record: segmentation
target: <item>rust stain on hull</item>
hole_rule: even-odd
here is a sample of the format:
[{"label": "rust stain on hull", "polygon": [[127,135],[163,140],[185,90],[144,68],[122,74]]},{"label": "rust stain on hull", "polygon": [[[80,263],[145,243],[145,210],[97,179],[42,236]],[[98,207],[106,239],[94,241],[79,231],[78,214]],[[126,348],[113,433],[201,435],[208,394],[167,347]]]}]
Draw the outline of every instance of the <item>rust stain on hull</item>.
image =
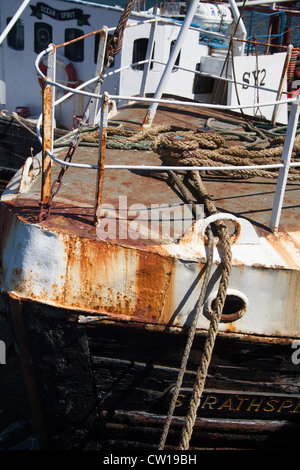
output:
[{"label": "rust stain on hull", "polygon": [[280,230],[277,235],[269,234],[266,237],[266,239],[290,269],[294,269],[299,270],[300,266],[300,246],[299,239],[296,234],[300,232],[295,231],[293,237],[293,232],[287,232],[284,227],[280,227]]},{"label": "rust stain on hull", "polygon": [[[82,240],[72,237],[69,243],[68,272],[65,287],[65,301],[73,307],[80,307],[86,298],[85,308],[94,312],[105,312],[110,315],[146,322],[155,323],[159,321],[168,285],[168,281],[173,265],[173,260],[169,257],[143,250],[135,250],[115,244],[90,240]],[[78,306],[74,302],[73,298],[78,299]],[[74,286],[76,286],[76,292],[74,296]],[[72,297],[68,298],[70,293]]]}]

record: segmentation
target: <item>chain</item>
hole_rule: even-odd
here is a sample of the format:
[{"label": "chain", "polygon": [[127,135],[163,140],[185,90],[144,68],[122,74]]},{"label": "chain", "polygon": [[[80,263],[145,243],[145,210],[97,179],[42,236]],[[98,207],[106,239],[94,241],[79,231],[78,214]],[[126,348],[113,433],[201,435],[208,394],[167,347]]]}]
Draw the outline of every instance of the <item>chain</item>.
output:
[{"label": "chain", "polygon": [[[51,189],[49,199],[47,203],[40,202],[41,210],[40,209],[39,220],[40,222],[46,219],[50,214],[54,196],[57,194],[60,188],[62,183],[62,179],[68,167],[69,166],[63,165],[58,176],[53,183]],[[66,163],[71,162],[74,153],[77,146],[72,142],[71,142],[66,156],[65,156],[64,160]]]},{"label": "chain", "polygon": [[105,57],[105,67],[107,67],[111,57],[115,56],[121,50],[124,32],[126,25],[136,0],[128,0],[127,4],[123,11],[116,29],[114,33],[110,39],[107,45]]}]

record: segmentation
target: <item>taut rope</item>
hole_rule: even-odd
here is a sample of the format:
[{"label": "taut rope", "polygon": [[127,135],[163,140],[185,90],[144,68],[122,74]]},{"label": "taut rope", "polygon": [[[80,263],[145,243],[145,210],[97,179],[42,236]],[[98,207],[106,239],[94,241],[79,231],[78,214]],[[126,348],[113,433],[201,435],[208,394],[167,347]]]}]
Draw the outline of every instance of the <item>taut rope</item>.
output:
[{"label": "taut rope", "polygon": [[[224,223],[216,221],[215,226],[223,254],[221,263],[222,272],[217,295],[213,305],[213,311],[205,343],[201,362],[198,368],[185,424],[183,428],[179,445],[179,450],[188,450],[199,405],[204,388],[208,370],[211,360],[224,305],[231,272],[232,260],[231,246],[229,233]],[[204,134],[189,132],[173,133],[159,135],[153,142],[153,149],[165,158],[168,154],[168,161],[180,161],[179,165],[194,165],[193,158],[190,154],[196,151],[200,145],[213,150],[217,148],[224,143],[223,137],[210,133]],[[196,307],[196,312],[189,333],[177,380],[159,445],[159,451],[164,449],[177,399],[183,379],[196,330],[197,323],[203,306],[212,265],[213,249],[212,232],[209,228],[209,247],[206,271],[200,295]],[[201,179],[199,171],[186,172],[197,193],[198,199],[205,204],[206,213],[210,215],[217,214],[218,212]]]}]

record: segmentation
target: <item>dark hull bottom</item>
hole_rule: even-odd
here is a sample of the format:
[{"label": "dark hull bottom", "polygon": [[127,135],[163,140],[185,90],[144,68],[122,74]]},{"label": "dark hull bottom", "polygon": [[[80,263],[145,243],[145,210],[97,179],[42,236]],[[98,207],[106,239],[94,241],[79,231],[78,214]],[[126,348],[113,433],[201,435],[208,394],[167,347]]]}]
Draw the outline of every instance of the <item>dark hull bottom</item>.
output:
[{"label": "dark hull bottom", "polygon": [[[17,118],[12,116],[0,115],[0,190],[1,194],[14,174],[24,163],[27,158],[40,152],[42,148],[36,134],[36,125],[19,117],[19,121]],[[59,129],[55,129],[55,136],[57,139],[68,132]]]},{"label": "dark hull bottom", "polygon": [[[118,325],[106,322],[94,326],[78,323],[76,314],[42,305],[12,300],[11,312],[20,354],[40,440],[41,448],[60,449],[101,449],[108,450],[157,449],[171,396],[171,391],[175,384],[186,340],[186,333],[157,331],[127,324]],[[240,339],[220,335],[217,340],[190,446],[194,449],[246,449],[293,448],[300,443],[300,426],[299,365],[293,365],[291,345]],[[180,441],[181,431],[203,346],[205,336],[200,335],[195,338],[189,363],[165,449],[176,449]]]},{"label": "dark hull bottom", "polygon": [[0,115],[0,150],[1,166],[12,168],[17,170],[23,165],[25,160],[32,154],[35,155],[41,150],[41,146],[36,135],[32,135],[35,133],[35,125],[26,121],[23,125],[13,117]]},{"label": "dark hull bottom", "polygon": [[[31,132],[12,117],[0,115],[0,194],[4,190],[16,171],[22,166],[27,158],[32,154],[34,155],[41,150],[41,146],[36,135],[35,137]],[[27,126],[34,132],[36,126],[28,123]]]}]

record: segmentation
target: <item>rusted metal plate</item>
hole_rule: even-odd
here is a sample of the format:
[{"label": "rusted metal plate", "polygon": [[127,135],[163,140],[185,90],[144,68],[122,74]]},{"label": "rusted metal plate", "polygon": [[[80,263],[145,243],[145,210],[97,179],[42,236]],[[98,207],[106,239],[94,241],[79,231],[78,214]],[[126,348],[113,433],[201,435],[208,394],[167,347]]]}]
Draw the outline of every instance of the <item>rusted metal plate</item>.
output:
[{"label": "rusted metal plate", "polygon": [[43,204],[47,204],[49,200],[51,187],[51,157],[47,154],[47,150],[51,149],[52,129],[51,122],[52,124],[52,105],[51,101],[52,93],[52,86],[48,85],[44,81],[43,86],[43,152],[42,165],[43,169],[42,174],[42,184],[41,199]]}]

